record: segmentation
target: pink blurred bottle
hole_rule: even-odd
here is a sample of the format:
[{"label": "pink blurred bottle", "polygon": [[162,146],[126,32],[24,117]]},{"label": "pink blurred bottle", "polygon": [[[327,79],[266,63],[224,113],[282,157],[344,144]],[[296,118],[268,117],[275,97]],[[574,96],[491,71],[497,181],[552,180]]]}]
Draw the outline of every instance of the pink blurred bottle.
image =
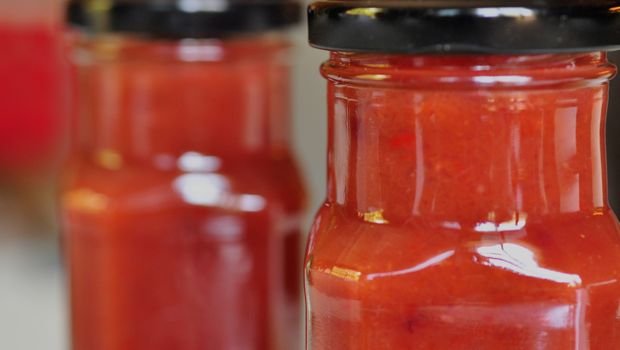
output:
[{"label": "pink blurred bottle", "polygon": [[2,52],[0,58],[0,105],[0,173],[14,173],[23,174],[25,170],[30,174],[34,168],[39,172],[59,157],[62,134],[65,124],[63,117],[67,114],[65,108],[68,101],[63,62],[63,43],[62,4],[60,0],[24,0],[0,2],[0,45]]}]

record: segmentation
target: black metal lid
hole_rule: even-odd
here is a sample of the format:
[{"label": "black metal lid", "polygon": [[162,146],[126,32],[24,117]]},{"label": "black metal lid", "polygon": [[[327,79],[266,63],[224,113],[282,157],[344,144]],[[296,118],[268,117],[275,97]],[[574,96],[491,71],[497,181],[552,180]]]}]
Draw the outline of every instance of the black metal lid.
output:
[{"label": "black metal lid", "polygon": [[620,49],[620,1],[601,0],[398,0],[320,0],[311,5],[308,10],[310,44],[318,48],[337,51],[403,53],[532,53],[573,52]]},{"label": "black metal lid", "polygon": [[278,29],[299,22],[301,15],[301,6],[296,0],[70,0],[68,7],[68,19],[69,23],[94,32],[116,32],[135,33],[164,38],[203,38],[224,37],[234,34],[259,32]]}]

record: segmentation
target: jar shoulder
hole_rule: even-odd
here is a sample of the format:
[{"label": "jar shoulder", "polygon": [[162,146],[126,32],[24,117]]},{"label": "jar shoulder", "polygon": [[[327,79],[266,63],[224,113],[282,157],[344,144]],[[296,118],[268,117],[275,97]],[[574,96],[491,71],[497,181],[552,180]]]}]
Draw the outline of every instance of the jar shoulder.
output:
[{"label": "jar shoulder", "polygon": [[331,280],[353,280],[378,288],[392,288],[413,283],[420,286],[417,292],[438,290],[463,291],[464,295],[471,293],[501,293],[515,287],[531,290],[567,289],[608,284],[617,285],[620,296],[620,272],[617,265],[620,260],[620,231],[617,219],[610,211],[600,215],[579,215],[555,218],[528,223],[515,231],[487,232],[442,227],[433,223],[419,220],[408,225],[399,226],[366,222],[363,217],[350,217],[339,207],[325,206],[318,214],[311,234],[307,262],[308,271],[316,276],[324,275]]},{"label": "jar shoulder", "polygon": [[[63,190],[63,203],[66,209],[77,211],[90,211],[87,207],[106,202],[106,211],[127,212],[155,212],[168,209],[199,208],[246,212],[263,212],[275,208],[287,211],[294,211],[302,206],[304,192],[297,173],[287,168],[274,170],[267,164],[263,166],[252,166],[243,170],[198,172],[175,171],[160,171],[145,167],[133,167],[113,171],[91,166],[81,166],[74,171]],[[281,178],[290,179],[288,184],[277,180]],[[290,174],[280,174],[286,171]]]}]

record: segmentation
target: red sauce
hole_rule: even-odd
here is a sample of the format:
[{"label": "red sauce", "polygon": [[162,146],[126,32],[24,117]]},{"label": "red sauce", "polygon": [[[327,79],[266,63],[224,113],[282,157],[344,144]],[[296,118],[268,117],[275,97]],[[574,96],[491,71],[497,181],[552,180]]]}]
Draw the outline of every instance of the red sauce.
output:
[{"label": "red sauce", "polygon": [[60,26],[46,23],[5,23],[0,25],[0,46],[2,50],[0,57],[0,78],[3,82],[0,86],[0,161],[0,168],[4,171],[36,167],[43,163],[48,164],[58,154],[62,133],[65,126],[65,105],[67,101],[64,84],[62,32]]},{"label": "red sauce", "polygon": [[329,81],[329,165],[328,198],[317,218],[311,234],[306,261],[306,291],[309,310],[308,348],[314,350],[349,349],[538,349],[553,350],[579,349],[602,350],[620,348],[620,247],[619,224],[607,206],[603,136],[608,80],[615,71],[601,53],[574,55],[523,56],[395,56],[334,53],[322,71]]},{"label": "red sauce", "polygon": [[74,350],[111,350],[294,349],[299,341],[299,271],[300,217],[305,196],[289,147],[288,136],[288,67],[283,58],[287,46],[281,42],[265,39],[220,42],[210,41],[164,42],[108,38],[82,45],[76,51],[82,124],[74,174],[64,195],[67,252],[69,261]]}]

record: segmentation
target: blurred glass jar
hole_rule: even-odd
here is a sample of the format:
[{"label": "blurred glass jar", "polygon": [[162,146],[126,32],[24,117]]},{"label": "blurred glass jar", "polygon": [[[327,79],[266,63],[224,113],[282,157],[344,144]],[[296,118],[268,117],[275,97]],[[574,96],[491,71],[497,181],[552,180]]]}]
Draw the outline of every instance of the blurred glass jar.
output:
[{"label": "blurred glass jar", "polygon": [[63,28],[61,12],[61,0],[27,0],[16,2],[1,2],[0,7],[0,43],[2,50],[0,57],[0,77],[3,82],[0,86],[0,107],[3,115],[0,119],[0,172],[5,173],[22,173],[33,168],[39,170],[59,158],[61,137],[64,130],[67,101],[65,85],[66,77],[63,65]]},{"label": "blurred glass jar", "polygon": [[66,64],[64,57],[65,46],[63,40],[62,5],[60,0],[0,1],[0,82],[0,174],[0,234],[21,236],[52,231],[55,216],[52,205],[54,176],[57,172],[62,153],[68,121],[67,114],[68,104]]},{"label": "blurred glass jar", "polygon": [[71,21],[89,28],[91,32],[79,39],[74,53],[80,118],[78,140],[72,152],[72,171],[63,198],[66,248],[69,263],[72,312],[72,341],[74,350],[207,349],[296,349],[299,341],[300,223],[305,195],[289,143],[289,68],[287,40],[271,31],[298,21],[299,5],[288,1],[252,2],[221,2],[171,1],[166,3],[134,2],[99,7],[80,2],[69,5]]}]

